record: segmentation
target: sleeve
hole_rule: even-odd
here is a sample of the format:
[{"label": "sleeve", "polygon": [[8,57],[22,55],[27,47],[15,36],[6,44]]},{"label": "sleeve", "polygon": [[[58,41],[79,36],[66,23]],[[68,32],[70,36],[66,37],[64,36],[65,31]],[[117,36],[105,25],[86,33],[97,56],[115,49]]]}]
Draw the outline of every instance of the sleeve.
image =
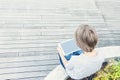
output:
[{"label": "sleeve", "polygon": [[74,60],[73,62],[72,57],[65,66],[65,69],[69,70],[73,70],[74,66]]},{"label": "sleeve", "polygon": [[76,76],[75,63],[76,62],[74,58],[72,57],[65,66],[66,73],[72,78],[74,78]]}]

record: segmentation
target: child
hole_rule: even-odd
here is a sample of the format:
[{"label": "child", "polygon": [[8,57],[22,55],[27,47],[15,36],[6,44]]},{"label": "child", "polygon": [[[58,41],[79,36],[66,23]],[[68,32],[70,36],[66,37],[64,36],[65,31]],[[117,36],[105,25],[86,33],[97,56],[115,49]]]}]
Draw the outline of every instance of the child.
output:
[{"label": "child", "polygon": [[95,47],[98,41],[98,37],[96,32],[94,28],[88,25],[82,25],[78,27],[75,32],[75,37],[76,43],[78,46],[79,47],[82,49],[82,54],[75,56],[71,56],[70,60],[67,60],[66,57],[64,57],[63,53],[60,47],[58,45],[57,49],[59,53],[59,55],[63,64],[68,75],[73,79],[77,80],[82,79],[91,75],[92,74],[93,74],[98,71],[101,67],[104,60],[104,59],[101,53],[96,50],[95,51]]}]

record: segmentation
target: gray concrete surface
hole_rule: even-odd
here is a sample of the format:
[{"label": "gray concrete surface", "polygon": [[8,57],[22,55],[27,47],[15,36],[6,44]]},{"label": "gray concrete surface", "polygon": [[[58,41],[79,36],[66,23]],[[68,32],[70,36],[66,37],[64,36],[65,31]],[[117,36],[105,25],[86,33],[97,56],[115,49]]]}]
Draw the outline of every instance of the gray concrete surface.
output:
[{"label": "gray concrete surface", "polygon": [[[119,24],[120,18],[120,1],[118,0],[0,0],[0,55],[1,59],[7,59],[8,61],[8,62],[1,62],[1,65],[3,65],[5,73],[2,72],[2,67],[0,70],[0,76],[1,74],[0,80],[4,80],[9,78],[6,77],[11,75],[14,77],[8,77],[12,80],[43,80],[44,77],[54,68],[59,64],[57,56],[57,52],[56,47],[57,43],[72,38],[73,36],[74,31],[77,26],[84,23],[94,25],[98,33],[99,37],[99,42],[97,47],[107,46],[114,45],[120,45],[120,22]],[[17,58],[24,61],[20,62],[17,62],[13,59]],[[40,58],[39,60],[39,65],[37,61],[36,60],[34,56],[36,56]],[[31,61],[26,61],[25,57],[29,58],[30,56]],[[34,66],[35,67],[31,69],[32,65],[35,65],[36,62],[38,65]],[[13,61],[9,63],[9,58]],[[6,66],[12,66],[14,67],[10,68]],[[26,63],[27,66],[23,66],[26,64],[23,62],[27,62]],[[13,71],[6,71],[9,70],[12,69]],[[21,65],[22,63],[22,66],[18,66],[16,65]],[[26,70],[28,67],[29,71]],[[15,69],[16,70],[17,69],[18,70],[14,72]],[[33,75],[29,74],[34,74],[34,77]],[[30,62],[32,63],[27,63]],[[39,67],[40,69],[37,68]],[[22,73],[24,74],[19,74]]]}]

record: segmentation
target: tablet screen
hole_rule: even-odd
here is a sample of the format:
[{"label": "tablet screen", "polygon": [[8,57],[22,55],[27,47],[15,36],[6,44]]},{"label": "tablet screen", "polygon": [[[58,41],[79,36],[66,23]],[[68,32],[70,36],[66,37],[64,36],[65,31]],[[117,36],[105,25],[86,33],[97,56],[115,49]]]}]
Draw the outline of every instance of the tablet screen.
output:
[{"label": "tablet screen", "polygon": [[65,41],[61,43],[60,42],[60,47],[61,47],[65,55],[68,54],[72,53],[78,50],[80,50],[80,49],[76,44],[75,40],[74,39],[70,39],[70,40]]}]

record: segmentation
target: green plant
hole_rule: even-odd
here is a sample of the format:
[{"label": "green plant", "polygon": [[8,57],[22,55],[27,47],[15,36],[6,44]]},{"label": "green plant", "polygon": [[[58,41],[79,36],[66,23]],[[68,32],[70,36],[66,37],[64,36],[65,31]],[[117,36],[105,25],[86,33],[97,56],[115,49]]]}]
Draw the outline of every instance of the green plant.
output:
[{"label": "green plant", "polygon": [[106,67],[102,69],[96,73],[96,77],[93,78],[93,80],[120,80],[120,61],[116,61],[115,59],[113,60],[112,58],[110,61],[109,59],[109,63],[105,66]]}]

